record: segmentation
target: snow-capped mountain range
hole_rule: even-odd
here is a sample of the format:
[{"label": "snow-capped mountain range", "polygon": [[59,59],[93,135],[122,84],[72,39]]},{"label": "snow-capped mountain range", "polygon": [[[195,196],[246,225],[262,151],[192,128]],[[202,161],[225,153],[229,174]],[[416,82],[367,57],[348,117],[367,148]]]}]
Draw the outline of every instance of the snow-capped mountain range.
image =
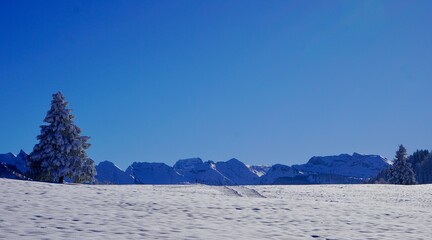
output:
[{"label": "snow-capped mountain range", "polygon": [[[135,162],[124,171],[111,162],[107,161],[100,162],[96,167],[97,173],[96,179],[98,184],[179,184],[198,183],[210,185],[246,185],[269,184],[338,184],[361,183],[375,176],[381,171],[389,167],[389,162],[384,158],[378,155],[362,155],[355,152],[353,155],[343,154],[335,156],[313,157],[305,164],[289,166],[280,164],[276,164],[272,166],[262,166],[246,165],[237,159],[233,159],[223,162],[204,161],[199,158],[194,158],[178,160],[172,167],[163,163]],[[25,161],[27,154],[22,150],[17,156],[11,153],[0,154],[0,177],[13,178],[22,178],[28,170]]]},{"label": "snow-capped mountain range", "polygon": [[113,177],[115,172],[117,177],[122,173],[128,179],[127,183],[132,182],[138,184],[177,184],[198,183],[212,185],[245,185],[268,184],[340,184],[361,183],[370,178],[375,176],[382,170],[388,168],[389,162],[384,158],[378,155],[362,155],[355,152],[353,155],[343,154],[335,156],[313,157],[305,164],[289,166],[280,164],[276,164],[272,166],[264,166],[246,165],[242,162],[236,159],[231,159],[225,162],[204,161],[199,158],[194,158],[178,160],[172,167],[162,163],[135,162],[130,166],[124,172],[113,164],[109,164],[109,168],[101,168],[100,165],[107,165],[107,161],[100,163],[97,167],[98,174],[96,177],[100,183],[123,184],[115,177],[110,180],[105,177],[109,175]]}]

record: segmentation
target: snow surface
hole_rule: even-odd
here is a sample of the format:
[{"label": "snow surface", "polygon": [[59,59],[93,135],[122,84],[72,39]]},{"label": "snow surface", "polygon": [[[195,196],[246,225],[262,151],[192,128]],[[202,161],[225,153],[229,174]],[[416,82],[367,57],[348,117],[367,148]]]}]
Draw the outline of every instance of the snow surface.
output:
[{"label": "snow surface", "polygon": [[337,185],[267,186],[224,186],[190,185],[98,185],[54,184],[4,179],[0,179],[0,239],[430,239],[432,232],[432,185],[401,186],[391,185]]}]

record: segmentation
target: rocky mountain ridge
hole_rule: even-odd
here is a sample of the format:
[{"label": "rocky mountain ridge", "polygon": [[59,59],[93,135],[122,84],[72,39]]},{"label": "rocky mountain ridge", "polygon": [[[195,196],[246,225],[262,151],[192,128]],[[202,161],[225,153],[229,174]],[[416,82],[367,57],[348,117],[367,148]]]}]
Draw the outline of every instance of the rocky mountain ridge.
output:
[{"label": "rocky mountain ridge", "polygon": [[[96,183],[101,184],[188,184],[197,183],[211,185],[246,185],[269,184],[343,184],[362,183],[375,176],[383,170],[388,168],[389,164],[386,159],[378,155],[364,155],[356,153],[352,155],[344,154],[334,156],[312,157],[307,163],[303,164],[290,166],[279,164],[271,166],[261,166],[247,165],[235,158],[225,161],[216,162],[203,160],[199,158],[194,158],[178,160],[172,167],[164,163],[134,162],[124,171],[117,167],[114,163],[107,161],[100,162],[96,167],[97,172]],[[0,154],[0,177],[22,179],[26,179],[25,174],[28,170],[25,160],[28,155],[22,150],[17,156],[12,153]]]}]

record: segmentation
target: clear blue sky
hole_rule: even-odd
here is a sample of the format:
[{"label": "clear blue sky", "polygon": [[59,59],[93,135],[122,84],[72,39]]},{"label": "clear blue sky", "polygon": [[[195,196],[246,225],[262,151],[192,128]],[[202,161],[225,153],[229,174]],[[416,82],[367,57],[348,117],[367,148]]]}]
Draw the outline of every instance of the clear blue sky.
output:
[{"label": "clear blue sky", "polygon": [[18,152],[21,148],[28,152],[33,148],[44,117],[50,106],[51,94],[57,91],[64,93],[84,135],[90,135],[92,146],[87,153],[96,161],[109,160],[124,168],[134,161],[164,162],[170,164],[181,158],[196,157],[218,161],[234,157],[251,164],[290,164],[306,162],[311,156],[358,152],[365,154],[379,154],[392,159],[399,143],[405,144],[410,153],[418,148],[432,149],[432,1],[200,1],[5,1],[0,1],[0,152]]}]

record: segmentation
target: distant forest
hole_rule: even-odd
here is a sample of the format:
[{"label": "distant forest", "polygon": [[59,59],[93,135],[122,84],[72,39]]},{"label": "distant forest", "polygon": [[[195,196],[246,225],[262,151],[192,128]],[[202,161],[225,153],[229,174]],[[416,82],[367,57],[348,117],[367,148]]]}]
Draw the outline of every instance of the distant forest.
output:
[{"label": "distant forest", "polygon": [[[415,174],[415,179],[418,184],[425,184],[432,183],[432,151],[426,150],[416,150],[412,155],[408,156],[407,161],[410,165]],[[376,178],[372,179],[371,182],[376,183],[388,183],[389,179],[389,174],[390,168],[379,173]]]}]

